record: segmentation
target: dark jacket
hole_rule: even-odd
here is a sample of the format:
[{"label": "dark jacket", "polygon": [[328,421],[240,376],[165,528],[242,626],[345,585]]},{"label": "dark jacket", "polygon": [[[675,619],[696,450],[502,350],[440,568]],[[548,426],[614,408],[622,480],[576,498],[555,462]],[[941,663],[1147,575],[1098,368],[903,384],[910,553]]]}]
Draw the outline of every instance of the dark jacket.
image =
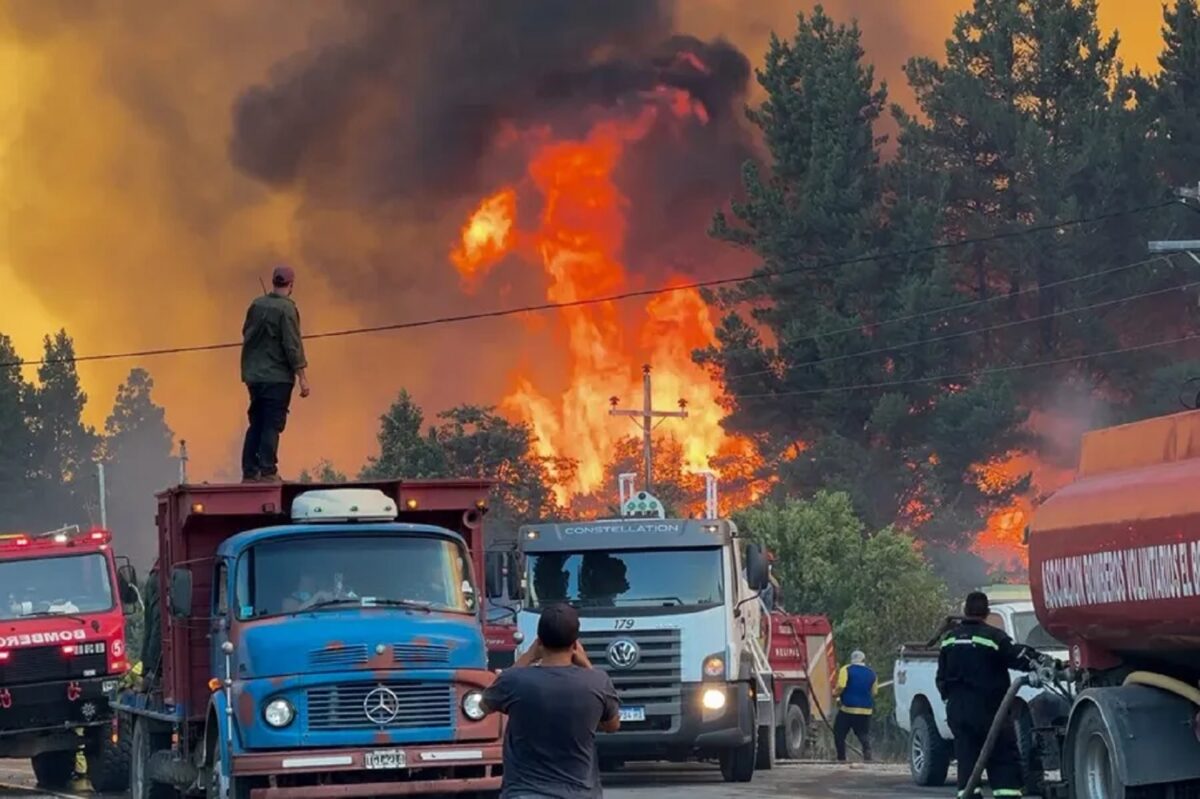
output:
[{"label": "dark jacket", "polygon": [[241,362],[243,383],[294,383],[297,371],[307,366],[300,330],[299,312],[295,304],[289,297],[273,294],[266,294],[256,298],[249,307],[243,327],[243,342]]},{"label": "dark jacket", "polygon": [[969,696],[982,706],[994,709],[999,705],[1011,683],[1009,670],[1028,671],[1033,670],[1034,662],[1027,647],[1016,645],[1006,633],[979,620],[965,619],[942,636],[936,680],[937,689],[945,701],[953,695]]}]

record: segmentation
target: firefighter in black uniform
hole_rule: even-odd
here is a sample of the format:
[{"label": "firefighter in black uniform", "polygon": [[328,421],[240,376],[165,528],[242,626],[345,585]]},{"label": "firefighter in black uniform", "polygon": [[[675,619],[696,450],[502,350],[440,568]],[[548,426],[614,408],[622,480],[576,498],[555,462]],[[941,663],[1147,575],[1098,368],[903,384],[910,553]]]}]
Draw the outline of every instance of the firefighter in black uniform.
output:
[{"label": "firefighter in black uniform", "polygon": [[[942,637],[936,681],[937,687],[946,705],[948,723],[953,735],[957,770],[958,797],[962,797],[997,712],[1010,685],[1009,670],[1033,671],[1038,658],[1036,651],[1015,644],[1006,633],[985,623],[989,610],[989,599],[983,592],[973,592],[967,596],[964,607],[964,619]],[[986,772],[994,797],[1016,799],[1023,797],[1021,765],[1013,725],[1004,724],[986,764]],[[982,791],[977,788],[974,796],[982,796]]]}]

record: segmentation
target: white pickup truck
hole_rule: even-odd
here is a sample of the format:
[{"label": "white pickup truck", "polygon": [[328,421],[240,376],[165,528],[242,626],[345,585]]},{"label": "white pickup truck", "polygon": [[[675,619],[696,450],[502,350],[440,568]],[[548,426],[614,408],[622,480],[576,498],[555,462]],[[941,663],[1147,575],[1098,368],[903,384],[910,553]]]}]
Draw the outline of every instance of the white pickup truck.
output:
[{"label": "white pickup truck", "polygon": [[[949,766],[953,759],[953,737],[948,727],[945,705],[935,685],[940,643],[944,634],[958,619],[950,618],[929,643],[903,645],[894,666],[893,677],[897,723],[909,736],[909,764],[914,783],[924,786],[939,786],[945,783]],[[992,605],[987,623],[1005,631],[1016,643],[1025,644],[1066,661],[1066,647],[1048,634],[1037,621],[1031,601],[1014,601]],[[1037,795],[1043,769],[1058,764],[1044,764],[1034,736],[1034,717],[1030,705],[1041,693],[1041,689],[1023,688],[1013,715],[1025,778],[1026,793]]]}]

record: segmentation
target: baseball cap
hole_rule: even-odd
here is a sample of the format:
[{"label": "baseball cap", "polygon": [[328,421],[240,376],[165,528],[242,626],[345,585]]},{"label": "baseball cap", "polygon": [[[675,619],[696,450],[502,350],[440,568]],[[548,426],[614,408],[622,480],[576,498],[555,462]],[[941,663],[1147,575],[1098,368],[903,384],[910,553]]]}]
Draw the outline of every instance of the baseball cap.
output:
[{"label": "baseball cap", "polygon": [[280,287],[291,285],[294,281],[295,277],[294,269],[289,266],[285,265],[279,265],[274,268],[272,278],[272,285]]}]

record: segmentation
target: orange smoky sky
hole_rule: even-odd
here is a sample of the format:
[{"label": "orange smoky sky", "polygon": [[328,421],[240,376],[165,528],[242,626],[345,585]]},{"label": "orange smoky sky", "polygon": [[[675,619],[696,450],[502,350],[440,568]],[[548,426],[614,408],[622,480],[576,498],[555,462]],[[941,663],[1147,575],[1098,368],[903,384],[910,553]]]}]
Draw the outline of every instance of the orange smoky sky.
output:
[{"label": "orange smoky sky", "polygon": [[[345,36],[372,36],[365,19],[377,12],[398,17],[407,40],[391,48],[418,51],[450,23],[439,4],[421,4],[430,20],[414,15],[415,4],[332,3],[321,0],[213,0],[206,2],[8,0],[0,10],[0,192],[0,331],[12,336],[24,358],[37,358],[43,334],[65,326],[82,354],[236,341],[245,307],[278,260],[295,264],[303,326],[311,332],[461,313],[536,300],[544,288],[530,272],[489,291],[466,292],[448,256],[459,226],[481,195],[446,173],[428,173],[420,156],[394,166],[416,175],[403,191],[371,193],[373,169],[332,169],[330,165],[357,163],[362,147],[380,143],[380,131],[417,142],[439,112],[417,88],[444,82],[449,90],[462,90],[447,77],[454,54],[394,61],[414,95],[387,96],[385,81],[359,80],[344,91],[337,69],[369,71],[372,64],[344,60],[292,98],[314,142],[304,161],[271,144],[282,162],[239,169],[235,109],[250,88],[280,80],[302,60],[320,65],[327,44]],[[545,327],[506,319],[314,342],[308,346],[314,397],[295,402],[281,457],[289,475],[324,457],[353,472],[373,450],[377,419],[400,388],[408,388],[430,412],[464,402],[495,404],[505,395],[513,362],[539,359]],[[120,381],[134,365],[149,368],[176,437],[187,440],[197,479],[235,478],[245,402],[236,349],[213,352],[80,364],[89,423],[102,426]],[[938,55],[964,0],[829,0],[824,7],[839,20],[859,18],[867,54],[899,103],[909,99],[899,67],[910,55]],[[684,0],[677,3],[637,3],[628,30],[613,26],[614,43],[672,31],[708,40],[723,36],[757,64],[772,30],[789,36],[800,3]],[[1160,8],[1142,0],[1101,0],[1102,24],[1121,29],[1126,62],[1152,71],[1159,48]],[[320,117],[332,103],[363,110],[334,132],[322,129]],[[469,116],[451,127],[469,140],[452,143],[473,153]],[[257,131],[270,142],[288,142],[293,130]],[[377,123],[398,108],[405,115],[399,128]],[[709,269],[723,257],[705,240],[701,223],[693,240],[714,249]],[[632,196],[633,213],[654,217],[664,211],[640,208]],[[554,352],[547,352],[540,366],[553,373]],[[713,143],[732,154],[735,142]]]}]

